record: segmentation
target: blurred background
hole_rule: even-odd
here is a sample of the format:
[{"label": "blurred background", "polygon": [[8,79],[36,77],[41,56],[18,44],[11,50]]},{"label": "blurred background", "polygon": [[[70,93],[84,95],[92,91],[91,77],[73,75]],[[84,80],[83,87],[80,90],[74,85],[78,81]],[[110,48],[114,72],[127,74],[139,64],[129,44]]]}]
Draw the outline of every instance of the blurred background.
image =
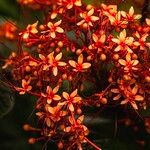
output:
[{"label": "blurred background", "polygon": [[[150,150],[150,110],[144,111],[138,113],[132,110],[123,110],[119,107],[116,108],[110,107],[104,109],[99,112],[96,110],[89,110],[87,111],[98,112],[97,115],[90,116],[86,116],[85,122],[91,130],[90,139],[94,142],[98,144],[103,150]],[[45,143],[37,143],[34,145],[29,145],[27,141],[29,137],[39,137],[34,133],[28,133],[23,131],[22,127],[25,123],[36,124],[36,120],[34,110],[34,104],[36,101],[33,97],[25,95],[21,96],[13,92],[2,84],[0,84],[0,150],[39,150],[44,149],[51,150],[55,150],[56,148],[53,143],[48,145]],[[33,10],[24,6],[19,5],[16,0],[0,0],[0,25],[6,21],[10,20],[18,23],[19,27],[22,28],[31,23],[43,17],[43,13],[36,10]],[[128,11],[131,6],[134,6],[136,13],[142,13],[143,17],[143,20],[150,15],[150,0],[105,0],[101,1],[99,0],[98,3],[103,2],[109,4],[117,4],[120,9]],[[11,41],[0,40],[0,56],[8,57],[9,53],[16,48],[16,42],[12,43]],[[97,0],[84,0],[88,4],[95,3],[97,4]],[[85,146],[85,150],[90,150],[91,148]],[[92,87],[88,87],[90,92],[91,88]]]}]

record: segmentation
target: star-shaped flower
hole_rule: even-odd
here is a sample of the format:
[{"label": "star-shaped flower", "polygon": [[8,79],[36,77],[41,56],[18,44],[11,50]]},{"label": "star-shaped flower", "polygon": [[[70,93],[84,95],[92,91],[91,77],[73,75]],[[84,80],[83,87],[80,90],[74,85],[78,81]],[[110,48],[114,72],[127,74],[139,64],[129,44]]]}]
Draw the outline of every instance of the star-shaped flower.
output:
[{"label": "star-shaped flower", "polygon": [[126,37],[126,30],[125,29],[121,32],[120,32],[119,36],[116,38],[112,38],[112,40],[113,42],[118,44],[118,46],[113,50],[116,52],[121,51],[119,50],[128,51],[129,53],[133,53],[133,51],[131,50],[132,49],[128,47],[131,46],[133,43],[134,38],[132,37]]},{"label": "star-shaped flower", "polygon": [[63,95],[62,93],[64,100],[65,98],[64,102],[61,102],[57,104],[59,105],[67,105],[68,109],[72,112],[74,112],[74,104],[77,104],[81,102],[82,98],[77,95],[77,89],[73,91],[70,95],[66,92],[63,92]]},{"label": "star-shaped flower", "polygon": [[80,13],[80,17],[84,19],[77,23],[78,26],[83,25],[85,23],[89,26],[93,26],[92,22],[94,22],[100,19],[98,18],[100,17],[94,16],[93,17],[94,12],[94,8],[93,8],[87,12]]},{"label": "star-shaped flower", "polygon": [[91,64],[89,63],[83,63],[83,56],[81,53],[78,58],[78,61],[77,62],[73,60],[69,60],[69,64],[75,69],[72,69],[76,72],[82,72],[86,70],[84,69],[87,69],[91,67]]},{"label": "star-shaped flower", "polygon": [[59,88],[59,86],[57,86],[52,90],[53,89],[49,86],[47,86],[46,93],[41,93],[42,96],[46,98],[47,98],[47,102],[49,105],[52,101],[53,100],[57,101],[61,99],[61,97],[60,96],[56,94],[58,92]]}]

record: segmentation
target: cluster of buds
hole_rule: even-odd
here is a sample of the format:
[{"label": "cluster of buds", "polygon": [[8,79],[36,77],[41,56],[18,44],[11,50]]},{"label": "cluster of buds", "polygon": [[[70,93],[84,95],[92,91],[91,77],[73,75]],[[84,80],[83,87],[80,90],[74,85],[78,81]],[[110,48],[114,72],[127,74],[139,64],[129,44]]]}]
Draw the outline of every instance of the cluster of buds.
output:
[{"label": "cluster of buds", "polygon": [[[83,4],[81,0],[34,0],[35,4],[39,5],[42,10],[49,10],[43,21],[43,25],[38,22],[30,24],[22,31],[18,35],[19,43],[27,50],[23,50],[19,45],[19,52],[13,52],[9,58],[5,60],[4,69],[10,69],[14,82],[10,85],[21,95],[26,93],[36,97],[37,100],[35,108],[37,117],[39,121],[39,130],[26,125],[24,130],[35,130],[40,132],[41,137],[36,139],[32,137],[28,142],[33,143],[40,140],[57,141],[59,149],[77,149],[82,150],[83,143],[88,143],[96,149],[101,150],[97,146],[88,139],[89,130],[84,124],[84,120],[85,112],[81,108],[96,107],[112,104],[120,104],[124,106],[128,106],[135,110],[140,109],[145,109],[149,104],[150,90],[150,59],[149,54],[150,42],[148,41],[150,30],[150,19],[146,19],[144,23],[140,24],[139,20],[142,16],[134,13],[133,7],[130,8],[128,12],[118,10],[116,5],[108,5],[102,4],[98,6],[87,5]],[[86,97],[83,93],[86,88],[85,83],[87,82],[94,84],[95,88],[91,94]],[[66,81],[69,85],[69,88],[65,88]],[[105,79],[100,79],[105,73]],[[106,68],[104,73],[102,68],[102,66]],[[22,0],[21,3],[26,2]]]}]

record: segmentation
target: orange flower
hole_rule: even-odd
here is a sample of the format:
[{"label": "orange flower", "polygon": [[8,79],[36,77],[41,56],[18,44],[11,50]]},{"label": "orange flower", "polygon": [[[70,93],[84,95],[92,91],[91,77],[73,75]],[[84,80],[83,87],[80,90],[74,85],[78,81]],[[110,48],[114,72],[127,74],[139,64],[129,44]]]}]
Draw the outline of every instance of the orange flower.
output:
[{"label": "orange flower", "polygon": [[58,105],[54,107],[52,107],[48,106],[47,108],[48,112],[52,115],[49,116],[51,119],[52,120],[55,122],[60,120],[62,117],[67,115],[67,111],[61,110],[62,108],[62,106]]},{"label": "orange flower", "polygon": [[29,85],[31,81],[31,79],[27,80],[27,82],[24,78],[22,81],[22,88],[16,88],[17,91],[19,91],[19,94],[22,95],[31,90],[32,88],[33,87]]},{"label": "orange flower", "polygon": [[125,29],[121,32],[120,32],[119,36],[116,38],[114,38],[111,40],[119,45],[113,50],[116,52],[120,51],[121,50],[125,50],[129,52],[129,53],[133,53],[133,51],[128,47],[131,46],[133,43],[134,38],[132,37],[126,37],[126,30]]},{"label": "orange flower", "polygon": [[110,90],[112,91],[110,92],[117,94],[114,98],[113,96],[113,100],[119,100],[121,97],[122,96],[119,89],[115,88]]},{"label": "orange flower", "polygon": [[39,54],[39,58],[42,60],[43,66],[43,70],[48,70],[50,66],[48,60],[49,62],[50,53],[47,57],[43,56],[45,55]]},{"label": "orange flower", "polygon": [[139,14],[137,15],[134,14],[134,8],[132,6],[129,10],[129,11],[128,15],[125,11],[121,11],[121,15],[127,19],[128,21],[132,21],[140,19],[140,18],[143,16]]},{"label": "orange flower", "polygon": [[78,26],[83,25],[85,23],[89,26],[93,26],[92,22],[94,22],[100,19],[98,18],[100,17],[95,16],[91,16],[94,14],[94,8],[93,8],[87,12],[81,13],[80,12],[80,17],[84,19],[77,23]]},{"label": "orange flower", "polygon": [[124,70],[127,72],[129,72],[131,70],[139,70],[135,67],[133,66],[135,66],[140,62],[137,60],[131,60],[131,56],[129,52],[126,56],[126,60],[122,59],[119,59],[118,62],[122,65],[124,66]]},{"label": "orange flower", "polygon": [[49,86],[47,86],[46,93],[45,95],[45,93],[41,93],[42,96],[47,98],[47,102],[49,105],[52,101],[53,100],[57,101],[61,99],[62,98],[58,95],[55,94],[58,92],[59,88],[59,86],[57,86],[52,90],[53,89]]},{"label": "orange flower", "polygon": [[48,55],[49,61],[48,61],[51,67],[52,67],[52,71],[54,76],[57,76],[58,72],[58,68],[56,67],[61,66],[66,66],[66,63],[61,61],[59,61],[62,57],[62,52],[56,55],[56,57],[52,56],[54,55],[54,52],[53,52]]},{"label": "orange flower", "polygon": [[103,2],[101,5],[103,14],[105,14],[107,17],[109,14],[113,15],[117,13],[117,5],[105,5]]},{"label": "orange flower", "polygon": [[56,55],[56,57],[52,56],[54,55],[54,52],[50,53],[46,58],[44,55],[40,54],[39,55],[40,59],[44,62],[41,63],[44,63],[43,68],[43,70],[49,70],[50,67],[52,67],[52,71],[54,76],[57,76],[58,72],[58,68],[56,67],[60,66],[64,66],[67,64],[64,62],[59,61],[62,57],[62,52]]},{"label": "orange flower", "polygon": [[115,16],[109,15],[111,14],[106,14],[108,17],[111,24],[111,25],[118,26],[127,25],[125,24],[129,23],[121,18],[121,13],[122,12],[118,11]]},{"label": "orange flower", "polygon": [[61,33],[65,32],[64,31],[61,27],[58,26],[61,24],[62,20],[59,20],[59,21],[53,24],[52,22],[48,22],[47,27],[50,29],[46,31],[44,31],[41,33],[49,32],[49,35],[53,38],[57,37],[56,36],[56,32]]},{"label": "orange flower", "polygon": [[140,102],[144,100],[144,97],[140,95],[137,95],[138,90],[138,86],[136,85],[132,88],[134,89],[128,88],[129,89],[125,90],[125,94],[126,98],[121,102],[121,104],[125,104],[130,103],[131,105],[134,109],[138,109],[137,105],[135,101],[136,101]]},{"label": "orange flower", "polygon": [[147,25],[150,26],[150,19],[148,18],[145,19]]},{"label": "orange flower", "polygon": [[150,48],[150,42],[146,42],[146,38],[150,35],[149,34],[145,34],[141,35],[137,32],[136,31],[135,35],[138,39],[138,41],[135,41],[134,44],[135,46],[140,47],[140,50],[145,50],[145,48],[146,46]]},{"label": "orange flower", "polygon": [[67,7],[66,5],[67,9],[71,9],[74,5],[77,6],[81,6],[82,5],[81,0],[65,0],[63,1],[67,3]]},{"label": "orange flower", "polygon": [[77,96],[77,89],[73,91],[70,95],[66,92],[62,92],[64,93],[62,94],[65,100],[66,101],[58,103],[58,105],[67,105],[68,109],[72,112],[74,112],[74,104],[76,104],[80,103],[82,99],[80,98],[82,97]]},{"label": "orange flower", "polygon": [[[84,125],[82,124],[84,119],[84,115],[81,116],[76,119],[78,120],[76,120],[70,116],[69,119],[69,124],[70,122],[71,126],[66,126],[68,127],[64,128],[64,132],[75,132],[73,131],[77,132],[79,129],[81,132],[80,131],[80,136],[83,136],[82,138],[84,141],[84,136],[85,136],[89,134],[89,132],[88,128]],[[82,135],[81,134],[82,131]]]},{"label": "orange flower", "polygon": [[89,46],[89,49],[96,48],[100,48],[106,40],[106,36],[107,35],[103,34],[99,37],[95,34],[93,34],[92,37],[95,43]]},{"label": "orange flower", "polygon": [[90,63],[83,63],[83,56],[81,53],[80,56],[78,58],[78,62],[76,62],[73,60],[69,60],[69,64],[74,68],[76,69],[72,69],[76,72],[83,72],[85,68],[86,69],[87,69],[92,66],[91,65]]},{"label": "orange flower", "polygon": [[9,58],[5,60],[5,63],[2,67],[2,69],[6,69],[6,68],[14,63],[13,59],[17,56],[15,52],[12,52],[9,57]]},{"label": "orange flower", "polygon": [[27,30],[22,33],[20,33],[20,36],[21,34],[23,39],[27,39],[28,38],[30,34],[34,34],[38,33],[37,27],[38,23],[38,20],[37,22],[31,25],[29,24],[26,29]]}]

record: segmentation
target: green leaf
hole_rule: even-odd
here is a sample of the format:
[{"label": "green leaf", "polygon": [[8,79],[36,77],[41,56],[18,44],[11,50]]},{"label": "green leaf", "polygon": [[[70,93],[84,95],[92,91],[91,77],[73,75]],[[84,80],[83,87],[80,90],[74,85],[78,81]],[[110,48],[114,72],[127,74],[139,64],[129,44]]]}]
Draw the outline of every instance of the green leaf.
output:
[{"label": "green leaf", "polygon": [[4,93],[0,92],[0,118],[4,116],[11,111],[14,105],[14,97],[12,93]]},{"label": "green leaf", "polygon": [[0,16],[3,16],[15,19],[19,18],[19,12],[18,14],[19,10],[18,8],[19,8],[16,2],[16,0],[0,0]]}]

